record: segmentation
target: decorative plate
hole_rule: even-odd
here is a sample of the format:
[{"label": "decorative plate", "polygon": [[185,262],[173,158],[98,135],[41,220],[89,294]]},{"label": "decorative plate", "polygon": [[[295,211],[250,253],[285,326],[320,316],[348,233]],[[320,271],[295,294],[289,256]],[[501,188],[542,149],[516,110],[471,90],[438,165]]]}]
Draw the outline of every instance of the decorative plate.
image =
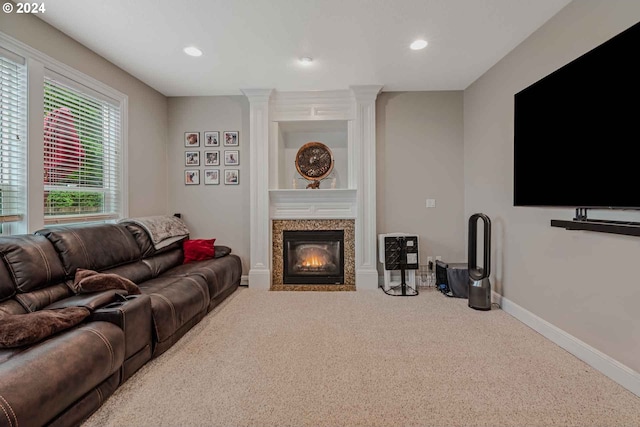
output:
[{"label": "decorative plate", "polygon": [[331,173],[334,166],[334,158],[331,150],[324,144],[320,142],[308,142],[298,150],[295,161],[296,168],[302,177],[308,180],[315,181],[320,181]]}]

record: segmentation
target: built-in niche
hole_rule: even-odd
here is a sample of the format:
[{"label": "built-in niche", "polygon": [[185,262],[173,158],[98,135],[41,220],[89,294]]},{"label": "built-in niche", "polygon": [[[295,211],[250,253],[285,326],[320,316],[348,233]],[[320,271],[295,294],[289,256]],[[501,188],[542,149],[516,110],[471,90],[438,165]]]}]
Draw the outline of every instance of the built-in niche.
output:
[{"label": "built-in niche", "polygon": [[348,120],[318,120],[316,121],[289,121],[277,122],[278,138],[277,160],[278,164],[277,189],[305,188],[305,181],[301,180],[295,166],[295,158],[298,151],[304,144],[314,141],[321,142],[329,147],[333,154],[335,163],[332,174],[319,185],[322,190],[332,188],[335,179],[335,188],[348,188]]}]

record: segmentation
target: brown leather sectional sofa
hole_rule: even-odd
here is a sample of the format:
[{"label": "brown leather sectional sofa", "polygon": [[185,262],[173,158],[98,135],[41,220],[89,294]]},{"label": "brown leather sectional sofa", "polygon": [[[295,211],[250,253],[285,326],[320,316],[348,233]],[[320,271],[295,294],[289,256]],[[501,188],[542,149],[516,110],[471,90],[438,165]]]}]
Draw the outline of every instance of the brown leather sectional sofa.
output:
[{"label": "brown leather sectional sofa", "polygon": [[[156,251],[145,229],[132,223],[70,227],[56,227],[39,231],[32,235],[0,237],[0,329],[3,314],[23,314],[44,309],[79,306],[88,308],[92,313],[81,324],[30,346],[14,348],[0,348],[0,426],[17,427],[40,426],[77,426],[97,409],[121,384],[150,359],[163,353],[218,304],[237,289],[241,275],[241,261],[234,253],[220,258],[184,264],[181,241]],[[119,289],[75,295],[68,286],[78,268],[118,274],[135,282],[141,290],[141,295],[128,295]]]}]

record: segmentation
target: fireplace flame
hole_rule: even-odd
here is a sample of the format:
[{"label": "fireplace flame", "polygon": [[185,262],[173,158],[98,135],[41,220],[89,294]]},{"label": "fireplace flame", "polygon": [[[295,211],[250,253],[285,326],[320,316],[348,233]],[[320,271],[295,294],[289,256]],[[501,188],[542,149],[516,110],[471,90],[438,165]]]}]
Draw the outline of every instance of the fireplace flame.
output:
[{"label": "fireplace flame", "polygon": [[335,273],[339,267],[335,264],[335,260],[332,254],[327,248],[327,244],[306,243],[295,248],[295,259],[294,263],[291,267],[294,274],[326,275]]},{"label": "fireplace flame", "polygon": [[303,260],[301,264],[304,267],[321,267],[325,265],[326,261],[323,257],[315,255],[311,255]]}]

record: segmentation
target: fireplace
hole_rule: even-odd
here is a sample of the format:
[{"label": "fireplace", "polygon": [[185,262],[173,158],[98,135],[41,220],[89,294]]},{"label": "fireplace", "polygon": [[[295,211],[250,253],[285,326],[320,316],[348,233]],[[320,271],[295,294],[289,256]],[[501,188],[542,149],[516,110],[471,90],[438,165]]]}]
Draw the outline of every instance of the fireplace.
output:
[{"label": "fireplace", "polygon": [[[355,219],[273,219],[272,224],[272,273],[270,290],[275,291],[355,291]],[[290,250],[298,248],[305,252],[315,252],[311,249],[318,249],[322,258],[335,258],[339,262],[331,261],[323,272],[313,270],[320,270],[319,265],[324,259],[312,258],[305,263],[290,263],[290,256],[297,256]],[[338,274],[332,276],[336,270],[331,264],[338,266]],[[339,234],[331,236],[332,232]],[[319,190],[305,190],[310,192]],[[287,243],[284,242],[287,235]]]},{"label": "fireplace", "polygon": [[283,284],[344,284],[344,230],[298,230],[296,231],[283,231]]}]

